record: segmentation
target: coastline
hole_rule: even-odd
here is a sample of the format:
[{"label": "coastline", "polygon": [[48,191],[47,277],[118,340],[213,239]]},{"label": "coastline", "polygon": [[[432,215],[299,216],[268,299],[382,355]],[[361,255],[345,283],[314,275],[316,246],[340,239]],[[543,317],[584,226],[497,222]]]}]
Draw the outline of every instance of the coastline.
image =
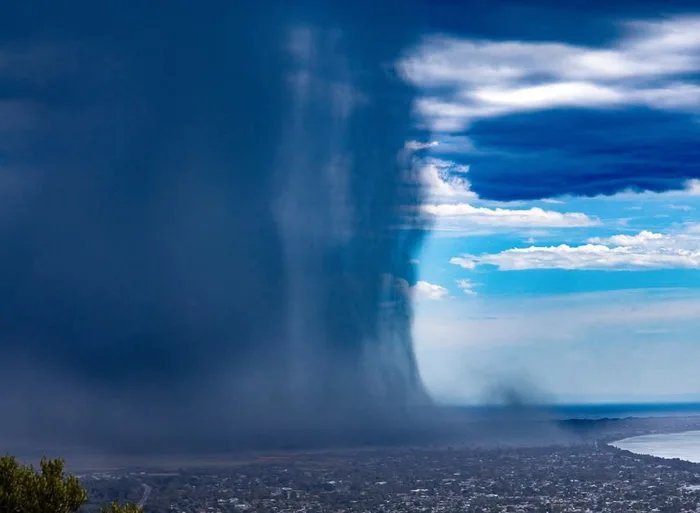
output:
[{"label": "coastline", "polygon": [[665,459],[678,459],[694,463],[700,463],[700,430],[691,430],[681,432],[648,434],[624,438],[613,442],[609,442],[609,445],[618,449],[625,450],[635,454],[652,456]]}]

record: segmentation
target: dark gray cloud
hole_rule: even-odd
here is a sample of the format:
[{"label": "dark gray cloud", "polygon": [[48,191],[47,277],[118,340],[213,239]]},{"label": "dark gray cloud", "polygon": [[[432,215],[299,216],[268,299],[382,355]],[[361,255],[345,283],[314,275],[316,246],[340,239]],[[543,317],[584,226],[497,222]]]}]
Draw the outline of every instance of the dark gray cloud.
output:
[{"label": "dark gray cloud", "polygon": [[556,110],[547,112],[514,115],[496,120],[488,120],[477,122],[471,134],[475,143],[483,150],[483,154],[469,158],[473,189],[485,198],[503,200],[544,198],[566,194],[584,196],[606,195],[628,190],[664,191],[684,188],[688,180],[700,177],[699,153],[697,143],[700,132],[694,115],[658,112],[647,109],[617,109],[610,111]]}]

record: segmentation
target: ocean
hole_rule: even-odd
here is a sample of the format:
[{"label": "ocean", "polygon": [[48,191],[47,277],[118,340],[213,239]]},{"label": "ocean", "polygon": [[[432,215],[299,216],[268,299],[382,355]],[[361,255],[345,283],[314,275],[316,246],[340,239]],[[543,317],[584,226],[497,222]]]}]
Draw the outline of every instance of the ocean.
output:
[{"label": "ocean", "polygon": [[668,417],[700,415],[700,402],[685,402],[683,403],[614,403],[592,404],[573,404],[553,405],[545,408],[553,417],[561,419],[591,419],[614,418],[643,417]]},{"label": "ocean", "polygon": [[531,413],[557,420],[582,419],[613,419],[635,417],[671,417],[700,415],[700,402],[685,402],[683,403],[613,403],[591,404],[523,404],[488,406],[466,406],[457,408],[475,415],[484,414],[496,414],[513,410]]},{"label": "ocean", "polygon": [[686,431],[688,432],[661,434],[656,434],[636,436],[609,443],[614,447],[632,452],[638,454],[650,455],[658,457],[671,459],[675,458],[696,463],[700,463],[700,431]]}]

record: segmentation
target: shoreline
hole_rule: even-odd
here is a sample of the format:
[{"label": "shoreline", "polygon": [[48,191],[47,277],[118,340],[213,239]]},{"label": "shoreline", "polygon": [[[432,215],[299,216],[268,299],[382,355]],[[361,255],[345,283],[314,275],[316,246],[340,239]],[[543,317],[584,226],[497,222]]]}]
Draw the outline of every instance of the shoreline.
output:
[{"label": "shoreline", "polygon": [[680,432],[647,434],[623,438],[619,440],[608,442],[608,445],[618,449],[627,451],[634,454],[649,456],[670,460],[676,459],[692,463],[700,464],[700,430],[689,430]]}]

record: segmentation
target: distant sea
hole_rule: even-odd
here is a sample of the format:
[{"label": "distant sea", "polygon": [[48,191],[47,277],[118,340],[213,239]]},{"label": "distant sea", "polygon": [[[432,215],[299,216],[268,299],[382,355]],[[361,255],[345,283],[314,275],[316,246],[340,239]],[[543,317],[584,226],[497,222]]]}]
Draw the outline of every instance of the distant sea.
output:
[{"label": "distant sea", "polygon": [[[700,416],[700,402],[688,402],[684,403],[626,403],[586,404],[528,405],[521,404],[509,406],[474,406],[465,408],[475,414],[491,415],[512,412],[517,415],[530,415],[535,419],[544,417],[550,419],[560,421],[577,419],[586,420],[639,418]],[[631,437],[609,443],[610,445],[633,453],[649,455],[664,458],[675,458],[700,464],[700,431],[687,431],[678,433],[653,434]]]},{"label": "distant sea", "polygon": [[656,434],[638,436],[627,438],[614,442],[610,443],[612,446],[638,454],[650,455],[663,458],[676,458],[696,463],[700,463],[700,431],[689,431],[680,433]]},{"label": "distant sea", "polygon": [[700,415],[700,402],[688,402],[686,403],[622,403],[555,405],[544,407],[552,416],[561,419],[591,419],[614,418],[688,416]]},{"label": "distant sea", "polygon": [[459,408],[475,414],[497,414],[504,411],[513,410],[524,412],[530,411],[557,420],[582,419],[605,419],[637,417],[658,417],[691,416],[700,415],[700,402],[687,402],[685,403],[615,403],[593,404],[561,404],[549,405],[521,404],[509,406],[469,406]]}]

